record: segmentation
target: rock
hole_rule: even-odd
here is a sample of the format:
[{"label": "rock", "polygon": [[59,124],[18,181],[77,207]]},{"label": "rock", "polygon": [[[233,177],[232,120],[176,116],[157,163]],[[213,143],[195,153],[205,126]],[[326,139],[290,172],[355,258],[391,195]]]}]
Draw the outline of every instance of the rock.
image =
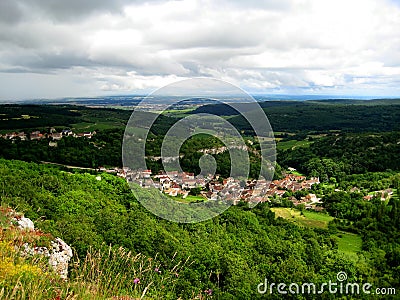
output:
[{"label": "rock", "polygon": [[[22,256],[42,255],[47,258],[48,256],[49,264],[54,271],[59,274],[62,279],[67,279],[68,273],[68,266],[69,262],[73,255],[71,247],[67,244],[60,238],[56,238],[55,240],[51,241],[51,245],[50,250],[46,247],[32,247],[29,243],[25,243],[18,249]],[[12,217],[12,221],[17,223],[19,229],[24,230],[35,231],[34,224],[30,219],[23,216],[10,209],[8,213],[9,216]]]},{"label": "rock", "polygon": [[32,248],[28,243],[23,244],[20,250],[21,255],[24,256],[43,255],[44,257],[48,257],[49,265],[55,272],[59,274],[61,279],[67,279],[68,273],[68,266],[69,262],[73,255],[72,250],[69,245],[65,243],[62,239],[58,238],[51,242],[51,248],[50,252],[46,247],[36,247]]},{"label": "rock", "polygon": [[69,262],[72,257],[73,256],[71,247],[62,240],[60,238],[56,238],[55,240],[51,242],[52,247],[51,252],[49,258],[49,263],[50,265],[53,269],[55,271],[59,274],[62,279],[67,279],[68,271],[68,266]]},{"label": "rock", "polygon": [[17,222],[20,229],[33,231],[34,229],[34,224],[29,218],[21,217],[19,218],[14,218],[13,220]]},{"label": "rock", "polygon": [[31,247],[30,246],[28,243],[24,243],[21,248],[20,250],[21,256],[31,256],[35,254],[35,252],[33,248]]}]

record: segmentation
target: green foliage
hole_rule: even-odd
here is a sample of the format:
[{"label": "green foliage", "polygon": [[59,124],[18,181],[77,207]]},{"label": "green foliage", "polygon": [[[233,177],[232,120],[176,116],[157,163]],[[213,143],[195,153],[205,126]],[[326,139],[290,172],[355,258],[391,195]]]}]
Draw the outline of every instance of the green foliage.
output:
[{"label": "green foliage", "polygon": [[295,167],[300,171],[313,176],[319,176],[321,180],[327,182],[333,177],[338,183],[345,182],[349,179],[346,175],[359,174],[369,172],[382,172],[392,170],[400,170],[400,145],[398,142],[400,139],[400,132],[388,132],[390,133],[368,134],[350,134],[346,133],[330,135],[319,139],[306,148],[302,147],[291,150],[282,151],[278,153],[278,160],[281,165]]},{"label": "green foliage", "polygon": [[[176,224],[155,217],[147,212],[134,198],[126,182],[118,177],[101,173],[101,181],[96,180],[96,176],[87,174],[72,174],[60,171],[52,167],[17,161],[0,160],[0,193],[1,201],[19,209],[36,222],[38,227],[62,238],[74,248],[81,261],[85,261],[86,255],[90,249],[102,249],[104,244],[112,244],[116,252],[121,246],[133,253],[141,253],[147,257],[156,257],[161,267],[166,270],[171,270],[169,260],[175,255],[174,262],[183,261],[190,256],[191,266],[180,271],[173,289],[162,299],[175,298],[191,299],[208,289],[212,289],[221,299],[257,299],[261,297],[257,292],[256,286],[266,278],[276,282],[301,282],[334,280],[337,272],[344,271],[353,278],[360,278],[372,272],[370,265],[359,271],[354,261],[344,259],[336,250],[336,246],[327,230],[304,228],[293,225],[280,218],[276,219],[265,203],[250,210],[245,203],[234,206],[215,218],[201,223],[191,224]],[[123,286],[126,282],[115,277],[122,290],[133,291]],[[107,260],[107,254],[103,251],[103,258]],[[395,251],[390,259],[395,260]],[[134,276],[126,273],[126,277]]]},{"label": "green foliage", "polygon": [[[303,101],[268,101],[260,103],[267,115],[273,129],[279,132],[283,131],[294,132],[307,131],[328,132],[331,130],[339,130],[349,132],[388,131],[400,129],[400,106],[398,101],[393,101],[387,100],[384,104],[371,106],[366,102],[359,101],[359,105],[350,105],[346,103],[331,104],[334,102],[324,101],[319,102]],[[197,109],[192,113],[208,113],[232,116],[228,119],[235,127],[251,135],[253,134],[253,129],[243,116],[234,111],[224,104],[218,104],[214,105],[206,105]]]}]

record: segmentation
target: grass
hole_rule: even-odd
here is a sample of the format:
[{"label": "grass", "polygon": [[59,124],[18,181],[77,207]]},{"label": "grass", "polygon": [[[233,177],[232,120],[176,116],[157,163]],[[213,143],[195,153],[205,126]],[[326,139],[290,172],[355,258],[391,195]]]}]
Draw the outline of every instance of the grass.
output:
[{"label": "grass", "polygon": [[166,194],[163,194],[169,198],[178,202],[187,203],[189,203],[203,201],[207,200],[205,198],[201,196],[197,196],[189,195],[188,196],[184,198],[180,195],[176,196],[170,196]]},{"label": "grass", "polygon": [[301,173],[296,170],[297,171],[290,171],[286,170],[286,173],[291,174],[298,176],[305,176],[305,175]]},{"label": "grass", "polygon": [[328,214],[311,211],[307,211],[307,210],[303,212],[304,216],[308,219],[328,223],[334,219],[334,218],[328,215]]},{"label": "grass", "polygon": [[276,145],[277,149],[280,150],[287,150],[289,149],[294,150],[295,148],[302,147],[309,147],[312,142],[305,140],[300,141],[294,140],[290,140],[288,141],[278,141]]},{"label": "grass", "polygon": [[281,217],[300,226],[308,227],[313,228],[320,228],[327,229],[328,227],[328,223],[334,218],[330,216],[323,213],[314,212],[310,211],[304,211],[302,216],[300,211],[295,209],[289,208],[270,208],[275,213],[276,217]]},{"label": "grass", "polygon": [[360,236],[356,234],[345,232],[341,232],[337,234],[338,240],[338,250],[348,256],[352,259],[357,259],[357,252],[361,251],[362,244],[362,240]]},{"label": "grass", "polygon": [[205,197],[199,196],[188,195],[185,199],[181,199],[184,200],[186,202],[191,202],[204,201],[207,199],[203,198]]},{"label": "grass", "polygon": [[[281,217],[300,226],[308,227],[313,228],[318,228],[327,229],[329,221],[335,219],[327,214],[310,211],[304,211],[302,216],[300,211],[290,208],[270,208],[275,213],[276,217]],[[339,232],[336,236],[338,243],[338,251],[346,255],[351,259],[356,260],[357,258],[357,254],[361,249],[362,244],[362,240],[360,236],[356,234],[345,232]]]},{"label": "grass", "polygon": [[191,112],[198,108],[198,106],[196,106],[189,108],[185,109],[173,110],[175,109],[169,110],[167,110],[160,112],[164,115],[178,118],[182,118],[185,117]]},{"label": "grass", "polygon": [[130,126],[126,129],[128,134],[132,134],[139,138],[145,138],[148,132],[148,130],[144,128],[134,127]]},{"label": "grass", "polygon": [[121,128],[122,125],[120,123],[116,122],[105,122],[97,123],[81,122],[83,123],[79,123],[73,124],[72,129],[75,132],[91,131],[100,130],[110,129],[117,128]]}]

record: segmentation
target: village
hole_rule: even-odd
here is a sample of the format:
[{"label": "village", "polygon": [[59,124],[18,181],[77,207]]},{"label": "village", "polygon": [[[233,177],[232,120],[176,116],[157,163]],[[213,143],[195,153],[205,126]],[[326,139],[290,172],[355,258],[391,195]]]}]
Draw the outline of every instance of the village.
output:
[{"label": "village", "polygon": [[36,140],[49,139],[53,141],[61,140],[64,137],[70,136],[76,138],[84,137],[89,139],[93,137],[96,133],[96,131],[91,132],[87,132],[75,133],[70,129],[64,129],[60,132],[57,132],[55,128],[51,127],[53,128],[49,128],[47,132],[42,132],[38,130],[29,133],[21,132],[11,132],[3,134],[0,134],[0,138],[11,140],[31,141]]},{"label": "village", "polygon": [[[172,197],[184,199],[193,191],[197,194],[199,199],[208,200],[219,200],[232,201],[234,205],[241,201],[252,202],[270,202],[272,198],[282,198],[286,191],[294,191],[310,190],[313,185],[320,183],[319,178],[313,177],[309,179],[302,175],[288,174],[282,179],[270,181],[264,179],[256,180],[242,180],[231,177],[223,179],[218,175],[199,175],[195,176],[194,173],[173,171],[169,172],[162,171],[157,174],[153,175],[151,170],[133,171],[127,168],[113,170],[117,172],[117,176],[125,178],[129,182],[134,182],[138,184],[143,188],[156,188],[166,195]],[[309,193],[299,201],[293,197],[291,199],[294,205],[305,204],[307,209],[316,209],[317,204],[321,203],[319,198],[314,194]],[[112,169],[107,172],[112,172]]]}]

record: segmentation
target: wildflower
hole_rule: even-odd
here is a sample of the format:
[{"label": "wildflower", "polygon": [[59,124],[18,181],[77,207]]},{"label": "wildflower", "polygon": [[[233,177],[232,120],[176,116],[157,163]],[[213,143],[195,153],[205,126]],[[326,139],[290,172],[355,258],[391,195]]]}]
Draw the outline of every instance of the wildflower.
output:
[{"label": "wildflower", "polygon": [[140,279],[138,278],[136,278],[133,280],[134,284],[139,284],[140,283]]},{"label": "wildflower", "polygon": [[210,296],[212,295],[213,291],[212,289],[208,289],[204,291],[206,292],[205,293]]},{"label": "wildflower", "polygon": [[155,272],[160,273],[162,272],[160,271],[159,268],[156,267],[154,270]]},{"label": "wildflower", "polygon": [[174,274],[176,275],[174,276],[179,277],[179,274],[177,273]]}]

